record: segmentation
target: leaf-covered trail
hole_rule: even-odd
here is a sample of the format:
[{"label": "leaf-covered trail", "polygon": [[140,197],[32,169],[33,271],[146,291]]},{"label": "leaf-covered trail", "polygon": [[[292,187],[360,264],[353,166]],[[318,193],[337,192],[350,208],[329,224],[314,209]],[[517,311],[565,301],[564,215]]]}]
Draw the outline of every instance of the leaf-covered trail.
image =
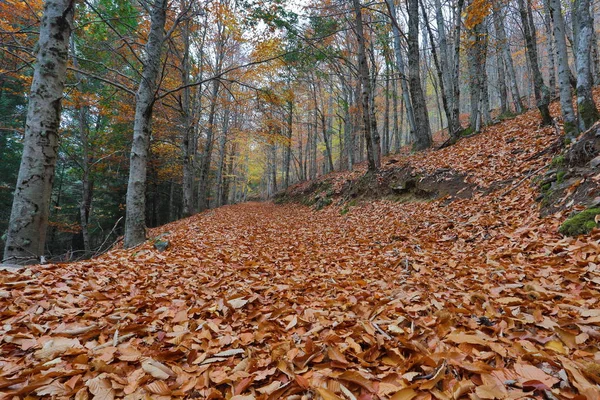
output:
[{"label": "leaf-covered trail", "polygon": [[[539,220],[535,192],[526,182],[505,195],[506,188],[487,194],[478,191],[472,199],[405,204],[380,201],[352,207],[345,216],[334,205],[318,212],[302,206],[252,203],[220,208],[165,226],[171,246],[161,254],[149,242],[134,251],[114,250],[95,260],[73,264],[37,266],[20,273],[0,275],[0,394],[109,399],[115,397],[143,398],[147,396],[247,399],[287,398],[362,399],[557,398],[573,399],[578,392],[590,399],[600,399],[600,330],[600,232],[578,239],[562,239],[556,232],[560,215]],[[480,174],[470,177],[483,185],[531,171],[550,161],[544,155],[524,164],[529,154],[514,153],[513,162],[501,158],[510,153],[513,141],[498,140],[498,135],[514,135],[503,131],[474,138],[462,148],[475,148],[457,167],[474,172],[463,164],[476,165]],[[548,145],[553,137],[532,133],[518,138],[532,154]],[[449,149],[443,157],[459,160],[458,149]],[[495,165],[506,165],[503,175],[496,172]],[[493,140],[497,155],[490,157]],[[524,159],[519,166],[513,165],[516,158]]]}]

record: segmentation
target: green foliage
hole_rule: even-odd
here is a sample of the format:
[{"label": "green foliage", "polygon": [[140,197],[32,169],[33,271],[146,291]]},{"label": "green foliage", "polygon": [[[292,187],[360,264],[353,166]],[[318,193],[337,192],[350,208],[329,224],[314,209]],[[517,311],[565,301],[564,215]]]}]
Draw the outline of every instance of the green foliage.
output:
[{"label": "green foliage", "polygon": [[550,165],[552,166],[550,167],[559,167],[564,165],[565,163],[565,159],[564,155],[561,154],[553,158]]},{"label": "green foliage", "polygon": [[563,170],[559,170],[557,173],[557,178],[556,180],[557,184],[560,184],[564,182],[564,177],[566,173],[567,172]]},{"label": "green foliage", "polygon": [[569,218],[560,226],[559,231],[562,234],[568,236],[576,236],[589,233],[593,229],[598,226],[595,220],[596,216],[600,213],[600,208],[590,208],[574,215]]},{"label": "green foliage", "polygon": [[465,137],[472,135],[474,133],[474,129],[470,126],[469,126],[465,128],[460,132],[460,136]]}]

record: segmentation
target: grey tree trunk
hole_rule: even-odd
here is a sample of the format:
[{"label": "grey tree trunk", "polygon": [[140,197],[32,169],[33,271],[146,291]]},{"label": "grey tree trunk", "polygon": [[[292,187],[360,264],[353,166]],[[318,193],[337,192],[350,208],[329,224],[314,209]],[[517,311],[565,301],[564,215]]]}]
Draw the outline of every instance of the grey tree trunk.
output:
[{"label": "grey tree trunk", "polygon": [[574,139],[577,135],[578,130],[575,112],[573,107],[572,98],[572,91],[570,83],[570,71],[568,63],[568,56],[566,39],[565,34],[565,26],[561,8],[560,0],[548,0],[548,6],[553,23],[553,33],[557,57],[559,85],[559,91],[561,110],[564,126],[565,135],[570,139]]},{"label": "grey tree trunk", "polygon": [[136,246],[146,240],[146,223],[145,225],[147,167],[153,109],[157,87],[157,82],[162,62],[161,58],[164,41],[164,30],[166,19],[167,0],[155,0],[150,6],[150,16],[151,20],[149,36],[145,48],[145,53],[142,75],[136,96],[133,140],[130,158],[130,167],[126,200],[126,211],[124,247],[129,248]]},{"label": "grey tree trunk", "polygon": [[503,115],[508,112],[508,104],[507,100],[508,92],[506,83],[506,79],[505,68],[501,52],[501,48],[496,41],[496,63],[498,78],[498,93],[500,100],[500,114]]},{"label": "grey tree trunk", "polygon": [[60,121],[61,103],[66,76],[69,42],[72,29],[75,2],[71,0],[46,0],[39,33],[38,50],[29,99],[22,157],[11,212],[7,235],[3,262],[15,264],[34,264],[39,262],[44,253],[51,193],[57,157],[58,133]]},{"label": "grey tree trunk", "polygon": [[504,18],[502,17],[503,7],[499,6],[494,9],[492,14],[499,47],[500,47],[505,67],[506,74],[508,80],[514,106],[516,113],[522,113],[524,109],[520,96],[514,65],[511,54],[509,45],[506,36],[504,24]]},{"label": "grey tree trunk", "polygon": [[210,167],[212,159],[212,155],[214,144],[214,128],[217,102],[220,84],[218,80],[213,80],[212,85],[213,85],[210,102],[206,140],[202,155],[199,179],[198,200],[198,211],[205,211],[209,206],[208,201],[209,177]]},{"label": "grey tree trunk", "polygon": [[555,44],[552,38],[551,15],[550,17],[551,12],[549,12],[548,7],[548,1],[545,1],[546,11],[544,15],[544,25],[546,33],[545,43],[546,45],[548,57],[548,68],[549,78],[548,80],[550,95],[553,99],[556,95],[556,79]]},{"label": "grey tree trunk", "polygon": [[231,182],[231,178],[234,174],[234,159],[236,155],[237,145],[234,140],[231,147],[231,152],[229,158],[229,162],[227,168],[227,175],[224,180],[223,187],[221,202],[221,205],[225,205],[229,203]]},{"label": "grey tree trunk", "polygon": [[518,0],[519,10],[523,27],[528,59],[530,64],[533,77],[534,91],[536,102],[542,118],[542,125],[551,125],[552,119],[549,110],[550,97],[548,88],[545,84],[543,80],[542,74],[539,68],[535,28],[532,24],[531,4],[528,0],[527,7],[524,0]]},{"label": "grey tree trunk", "polygon": [[598,36],[595,30],[593,30],[592,37],[592,50],[593,68],[593,85],[600,85],[600,49],[598,41]]},{"label": "grey tree trunk", "polygon": [[393,113],[392,111],[393,119],[393,150],[396,154],[400,149],[401,144],[400,143],[400,136],[399,115],[400,111],[398,107],[398,94],[397,90],[398,90],[396,79],[392,79],[392,103]]},{"label": "grey tree trunk", "polygon": [[[187,17],[182,24],[183,53],[181,71],[182,84],[185,86],[182,92],[181,107],[182,150],[183,165],[182,194],[182,212],[184,217],[190,216],[193,212],[193,194],[195,146],[195,139],[191,105],[191,88],[187,86],[190,80],[190,65],[189,61],[190,51],[190,21]],[[180,5],[182,10],[187,10],[186,0],[181,0]]]},{"label": "grey tree trunk", "polygon": [[412,104],[410,98],[410,93],[408,85],[408,80],[405,73],[405,68],[404,59],[402,55],[401,36],[396,16],[396,10],[394,0],[386,0],[386,2],[392,23],[392,29],[394,40],[394,47],[399,78],[401,83],[402,95],[405,106],[410,129],[411,131],[411,136],[413,137],[416,130],[416,124]]},{"label": "grey tree trunk", "polygon": [[579,127],[582,132],[589,129],[600,117],[592,96],[591,52],[591,48],[593,31],[593,22],[590,12],[590,0],[575,0],[575,9],[577,32],[576,39],[575,58],[577,74],[577,101],[579,117]]},{"label": "grey tree trunk", "polygon": [[456,126],[457,132],[461,131],[462,129],[460,122],[460,50],[462,18],[461,18],[464,0],[458,0],[456,10],[455,9],[456,15],[454,38],[454,53],[453,60],[454,64],[451,81],[452,81],[452,108],[451,119]]},{"label": "grey tree trunk", "polygon": [[431,146],[432,142],[431,135],[431,131],[426,103],[421,83],[420,70],[420,61],[418,37],[419,35],[419,21],[418,0],[408,0],[408,71],[410,88],[411,100],[413,107],[416,127],[415,136],[415,141],[413,147],[416,150],[423,150]]},{"label": "grey tree trunk", "polygon": [[[90,236],[88,227],[93,193],[93,182],[91,182],[91,171],[92,161],[90,153],[88,117],[89,108],[78,102],[76,105],[78,126],[81,144],[81,157],[82,183],[82,190],[81,201],[79,206],[80,218],[80,222],[84,247],[84,257],[91,255],[91,249]],[[75,47],[74,34],[71,37],[71,49],[73,64],[76,69],[79,69],[79,65]],[[84,77],[78,72],[75,73],[78,82],[77,87],[81,94],[84,90]]]},{"label": "grey tree trunk", "polygon": [[[215,179],[216,183],[215,198],[214,206],[218,207],[222,205],[221,200],[223,196],[223,173],[226,162],[227,154],[226,150],[227,138],[229,130],[230,118],[230,110],[229,106],[225,106],[223,118],[223,123],[221,135],[219,139],[219,159],[217,169],[217,175]],[[230,102],[233,100],[230,94],[229,101]]]},{"label": "grey tree trunk", "polygon": [[[431,28],[429,24],[425,6],[422,0],[420,2],[420,4],[424,18],[424,22],[430,42],[432,55],[438,78],[443,107],[447,122],[449,135],[454,138],[458,133],[456,121],[453,121],[451,109],[448,99],[448,90],[445,83],[449,81],[448,75],[450,71],[444,72],[443,68],[449,68],[448,60],[440,60],[437,53],[434,37]],[[447,46],[445,40],[445,36],[443,18],[441,18],[442,24],[442,28],[438,30],[440,37],[440,42],[443,35],[444,39],[444,47],[446,47],[445,56],[447,56]],[[440,129],[443,129],[442,118],[439,103],[439,96],[436,95],[436,101],[438,106],[439,122]],[[438,88],[436,84],[436,94]],[[435,86],[435,80],[431,79],[434,83]],[[440,52],[442,46],[440,45]],[[438,24],[440,23],[438,19]]]},{"label": "grey tree trunk", "polygon": [[369,171],[376,171],[380,166],[380,154],[379,143],[373,143],[372,120],[371,97],[372,91],[370,75],[366,54],[366,47],[364,35],[362,13],[360,0],[353,0],[353,4],[355,17],[355,32],[358,42],[358,65],[359,77],[361,85],[361,103],[364,135],[367,149],[368,167]]},{"label": "grey tree trunk", "polygon": [[390,140],[391,142],[390,133],[390,80],[391,70],[390,65],[388,61],[386,61],[385,80],[384,103],[384,115],[382,137],[382,151],[383,155],[387,156],[390,151]]}]

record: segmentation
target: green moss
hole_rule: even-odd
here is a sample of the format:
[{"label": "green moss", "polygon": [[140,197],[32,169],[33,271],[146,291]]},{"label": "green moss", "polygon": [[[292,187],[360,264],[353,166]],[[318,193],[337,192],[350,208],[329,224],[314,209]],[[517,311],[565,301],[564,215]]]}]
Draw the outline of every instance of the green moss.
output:
[{"label": "green moss", "polygon": [[498,118],[498,120],[502,121],[512,119],[516,117],[518,115],[509,110],[504,113],[499,115]]},{"label": "green moss", "polygon": [[541,186],[541,190],[544,192],[548,191],[551,187],[551,183],[547,183]]},{"label": "green moss", "polygon": [[590,127],[600,118],[600,114],[597,109],[594,102],[591,100],[586,98],[584,101],[580,102],[578,100],[578,109],[580,118],[583,120],[585,127]]},{"label": "green moss", "polygon": [[560,233],[567,236],[576,236],[589,233],[593,229],[598,226],[595,220],[596,215],[600,214],[600,208],[590,208],[572,216],[563,222],[559,229]]},{"label": "green moss", "polygon": [[566,171],[562,170],[559,170],[557,173],[556,178],[557,176],[556,180],[557,184],[560,184],[564,182],[564,176],[566,175]]},{"label": "green moss", "polygon": [[474,129],[470,126],[464,129],[460,132],[460,136],[464,137],[472,135],[474,133]]},{"label": "green moss", "polygon": [[557,167],[561,166],[565,164],[565,159],[564,155],[561,154],[553,158],[551,162],[551,166],[553,167]]}]

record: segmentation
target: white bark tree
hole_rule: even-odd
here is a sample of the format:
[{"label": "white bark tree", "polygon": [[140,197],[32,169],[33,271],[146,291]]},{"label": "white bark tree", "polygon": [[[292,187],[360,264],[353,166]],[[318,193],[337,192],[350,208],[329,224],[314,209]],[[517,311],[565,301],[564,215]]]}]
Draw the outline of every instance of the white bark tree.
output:
[{"label": "white bark tree", "polygon": [[142,75],[136,95],[136,106],[135,110],[133,142],[130,157],[130,167],[126,201],[126,213],[124,246],[128,248],[133,247],[143,242],[146,238],[145,225],[146,197],[146,178],[153,108],[157,89],[157,81],[162,63],[161,58],[165,35],[164,31],[166,22],[167,0],[154,0],[152,4],[148,4],[150,11],[151,25],[143,59]]},{"label": "white bark tree", "polygon": [[577,76],[577,101],[579,117],[579,128],[584,131],[590,128],[600,117],[592,96],[591,52],[591,48],[593,32],[593,21],[590,12],[590,0],[576,0],[574,6],[574,15],[577,33],[575,47],[575,53]]},{"label": "white bark tree", "polygon": [[50,200],[57,156],[61,104],[66,76],[69,42],[73,21],[75,4],[74,0],[47,0],[45,6],[39,34],[38,50],[29,99],[23,151],[6,240],[4,262],[16,264],[30,264],[37,263],[44,252]]},{"label": "white bark tree", "polygon": [[561,10],[560,0],[549,0],[548,5],[553,23],[553,32],[557,56],[558,70],[560,102],[565,134],[568,138],[573,139],[577,136],[577,123],[572,101],[572,91],[570,83],[570,71],[568,63],[568,57],[565,33],[565,25]]}]

